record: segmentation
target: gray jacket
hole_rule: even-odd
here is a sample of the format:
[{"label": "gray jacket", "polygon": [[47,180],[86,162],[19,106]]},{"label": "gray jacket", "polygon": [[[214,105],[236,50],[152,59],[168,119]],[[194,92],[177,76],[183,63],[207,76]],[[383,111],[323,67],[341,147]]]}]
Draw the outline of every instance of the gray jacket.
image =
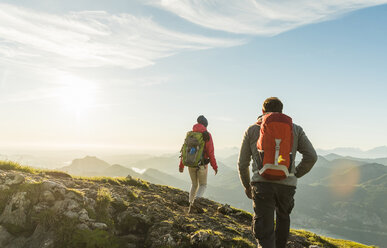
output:
[{"label": "gray jacket", "polygon": [[[300,126],[293,124],[293,137],[294,137],[292,150],[293,158],[292,164],[290,168],[290,175],[285,179],[276,181],[272,180],[268,180],[259,175],[259,164],[260,162],[257,147],[257,143],[260,132],[260,128],[259,124],[254,124],[248,128],[244,135],[239,156],[238,167],[240,179],[244,187],[246,188],[250,186],[250,176],[249,168],[251,160],[253,160],[252,167],[253,175],[251,179],[251,182],[268,182],[281,184],[295,187],[297,184],[297,179],[309,172],[317,160],[317,155],[313,146]],[[295,159],[297,151],[302,154],[302,161],[295,167]]]}]

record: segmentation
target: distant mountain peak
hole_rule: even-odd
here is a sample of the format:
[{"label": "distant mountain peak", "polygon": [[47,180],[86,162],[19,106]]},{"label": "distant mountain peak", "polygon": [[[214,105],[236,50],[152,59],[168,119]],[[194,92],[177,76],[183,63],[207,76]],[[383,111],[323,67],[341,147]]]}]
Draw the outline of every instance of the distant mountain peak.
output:
[{"label": "distant mountain peak", "polygon": [[328,155],[333,154],[345,157],[346,156],[362,158],[380,158],[387,157],[387,146],[380,146],[367,150],[363,150],[359,148],[349,147],[341,147],[330,149],[317,149],[317,153],[325,157]]},{"label": "distant mountain peak", "polygon": [[59,170],[65,171],[71,174],[78,175],[84,175],[91,172],[98,172],[102,171],[107,168],[110,167],[110,164],[94,156],[85,156],[84,158],[76,159],[74,159],[70,165],[60,168]]}]

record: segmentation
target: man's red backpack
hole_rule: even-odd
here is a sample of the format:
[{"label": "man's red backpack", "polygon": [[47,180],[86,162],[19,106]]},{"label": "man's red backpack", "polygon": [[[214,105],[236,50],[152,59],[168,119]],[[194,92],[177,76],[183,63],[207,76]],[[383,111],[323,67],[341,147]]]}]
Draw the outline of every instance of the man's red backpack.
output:
[{"label": "man's red backpack", "polygon": [[272,112],[264,115],[262,118],[262,122],[260,126],[260,134],[257,142],[257,146],[261,161],[262,166],[259,170],[259,174],[265,178],[271,180],[279,180],[287,178],[289,175],[290,167],[292,163],[293,128],[292,118],[284,114]]}]

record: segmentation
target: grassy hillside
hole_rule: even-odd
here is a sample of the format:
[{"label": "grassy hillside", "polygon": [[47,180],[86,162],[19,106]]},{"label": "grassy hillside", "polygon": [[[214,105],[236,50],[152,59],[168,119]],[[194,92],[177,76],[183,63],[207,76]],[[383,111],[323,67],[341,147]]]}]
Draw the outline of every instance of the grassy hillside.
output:
[{"label": "grassy hillside", "polygon": [[[335,235],[355,240],[369,244],[377,244],[382,245],[387,242],[387,232],[386,227],[387,215],[384,207],[387,203],[385,197],[387,189],[384,176],[387,172],[386,166],[374,163],[368,164],[362,161],[343,158],[335,159],[331,161],[320,156],[312,171],[299,180],[297,190],[295,207],[292,214],[292,224],[300,228],[311,228],[322,234]],[[188,191],[190,187],[190,180],[187,171],[181,174],[177,169],[176,156],[162,156],[160,161],[158,157],[146,158],[150,165],[142,161],[136,167],[147,168],[146,172],[142,174],[135,173],[132,169],[118,165],[109,167],[101,173],[91,174],[96,175],[120,176],[129,174],[154,183],[173,186]],[[243,209],[252,212],[252,205],[250,200],[245,197],[236,168],[226,167],[220,161],[218,175],[214,176],[210,167],[206,197],[221,203],[227,203]],[[235,163],[236,155],[226,158],[230,164]],[[79,171],[77,165],[74,171]]]},{"label": "grassy hillside", "polygon": [[[204,214],[187,214],[188,193],[174,188],[149,183],[145,181],[133,178],[85,177],[73,177],[63,172],[37,170],[10,162],[0,162],[0,172],[2,176],[0,182],[0,233],[0,246],[5,248],[14,247],[47,247],[94,247],[98,248],[111,247],[256,247],[255,241],[251,234],[250,225],[252,217],[249,213],[205,199],[199,201],[205,212]],[[293,230],[289,242],[289,247],[308,247],[313,244],[322,247],[370,247],[351,242],[321,237],[305,231]]]}]

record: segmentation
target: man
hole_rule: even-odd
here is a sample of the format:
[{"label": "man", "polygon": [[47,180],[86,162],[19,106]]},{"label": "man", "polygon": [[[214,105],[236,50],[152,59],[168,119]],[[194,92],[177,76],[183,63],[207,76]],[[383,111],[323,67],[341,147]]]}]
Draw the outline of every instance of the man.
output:
[{"label": "man", "polygon": [[[273,180],[263,175],[262,157],[257,148],[257,143],[261,134],[261,125],[266,115],[275,114],[280,113],[291,121],[291,118],[282,114],[283,104],[277,97],[270,97],[264,101],[262,109],[263,114],[258,118],[258,122],[248,128],[244,136],[240,152],[238,166],[240,179],[248,198],[253,199],[254,214],[253,223],[253,232],[260,246],[264,248],[285,248],[289,234],[290,224],[290,214],[294,206],[294,196],[297,183],[297,179],[309,172],[317,160],[317,154],[311,143],[300,126],[290,123],[292,135],[290,149],[291,153],[290,158],[289,172],[286,178],[278,180]],[[295,156],[297,151],[302,154],[302,161],[295,167]],[[249,166],[251,159],[253,160],[252,167],[253,175],[250,182]],[[274,224],[274,212],[276,217],[276,224]],[[285,159],[280,156],[281,161]]]},{"label": "man", "polygon": [[[202,213],[203,211],[199,206],[196,199],[202,197],[207,186],[208,163],[210,163],[216,175],[218,171],[218,168],[214,153],[214,149],[213,140],[211,134],[207,131],[208,121],[202,114],[197,119],[197,124],[194,125],[192,130],[193,132],[202,133],[204,142],[204,147],[203,151],[202,158],[199,165],[192,167],[188,167],[189,172],[192,184],[191,185],[191,189],[189,195],[189,204],[190,202],[188,213]],[[184,170],[184,166],[183,159],[181,156],[179,167],[179,171],[181,174]]]}]

